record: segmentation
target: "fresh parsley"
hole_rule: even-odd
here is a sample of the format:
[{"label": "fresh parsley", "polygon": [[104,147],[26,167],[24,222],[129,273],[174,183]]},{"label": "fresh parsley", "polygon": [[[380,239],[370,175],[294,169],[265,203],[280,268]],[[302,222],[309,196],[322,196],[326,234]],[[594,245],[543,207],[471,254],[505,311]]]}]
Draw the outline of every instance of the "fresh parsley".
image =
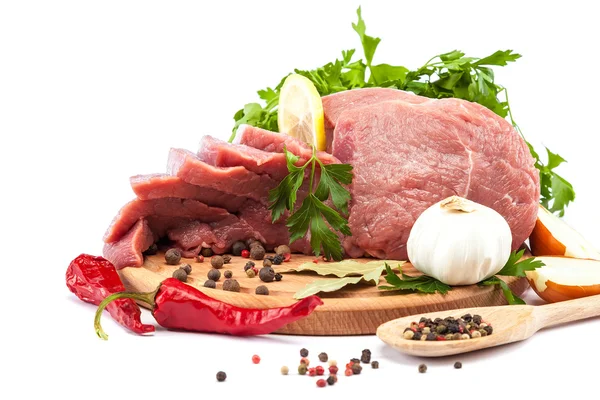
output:
[{"label": "fresh parsley", "polygon": [[396,275],[387,263],[385,264],[386,272],[385,280],[392,286],[380,285],[378,289],[385,290],[399,290],[417,292],[432,294],[438,292],[442,294],[445,294],[453,288],[432,277],[426,275],[416,276],[409,276],[403,272],[400,266],[398,268],[400,271],[400,276]]},{"label": "fresh parsley", "polygon": [[526,304],[523,300],[514,294],[508,285],[501,279],[497,276],[503,276],[526,277],[526,271],[531,271],[544,266],[543,262],[532,257],[521,260],[525,250],[514,252],[512,252],[506,264],[496,275],[485,280],[478,284],[482,286],[486,286],[499,285],[501,288],[505,297],[510,305],[521,304]]},{"label": "fresh parsley", "polygon": [[[319,160],[313,146],[313,156],[301,167],[295,166],[300,158],[285,149],[288,170],[289,174],[282,180],[278,186],[269,192],[269,203],[273,222],[278,221],[286,211],[291,212],[286,222],[290,233],[290,243],[302,238],[310,231],[310,243],[315,255],[321,255],[321,250],[326,258],[338,261],[343,260],[343,253],[339,238],[335,231],[340,232],[347,237],[351,235],[347,220],[343,215],[347,214],[350,192],[342,185],[349,185],[352,181],[352,166],[345,164],[337,164],[325,165]],[[308,192],[300,207],[296,209],[297,193],[304,181],[306,175],[305,171],[310,165]],[[315,175],[317,163],[320,167],[319,182],[315,189]],[[334,208],[330,207],[324,203],[330,198]]]},{"label": "fresh parsley", "polygon": [[[518,132],[522,134],[513,117],[506,88],[496,83],[492,67],[504,66],[522,57],[511,50],[500,50],[484,58],[466,57],[463,52],[456,50],[434,56],[422,66],[415,70],[383,63],[373,65],[374,56],[381,39],[366,34],[366,25],[359,6],[357,11],[358,21],[352,24],[360,39],[365,60],[359,59],[353,62],[354,49],[342,52],[342,57],[313,70],[297,70],[293,71],[310,79],[322,96],[350,89],[369,87],[389,87],[413,92],[419,95],[431,98],[459,98],[478,103],[488,108],[500,116],[509,119]],[[565,208],[575,199],[574,189],[568,181],[553,170],[566,161],[559,155],[547,149],[547,162],[545,163],[531,145],[527,143],[540,173],[541,203],[552,212],[564,215]],[[264,105],[257,103],[247,104],[234,115],[235,123],[231,141],[239,124],[247,124],[274,131],[278,130],[277,123],[277,107],[279,100],[279,93],[286,76],[273,88],[261,89],[258,94]]]}]

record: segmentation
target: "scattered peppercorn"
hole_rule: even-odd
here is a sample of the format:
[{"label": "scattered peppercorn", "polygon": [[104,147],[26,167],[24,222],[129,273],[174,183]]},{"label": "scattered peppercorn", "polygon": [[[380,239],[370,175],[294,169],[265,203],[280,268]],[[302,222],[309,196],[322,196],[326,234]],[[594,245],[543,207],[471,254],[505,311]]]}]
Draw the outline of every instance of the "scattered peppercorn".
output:
[{"label": "scattered peppercorn", "polygon": [[337,366],[337,361],[335,360],[329,360],[328,363],[329,366]]},{"label": "scattered peppercorn", "polygon": [[459,318],[449,317],[443,318],[436,318],[433,320],[423,317],[418,322],[413,322],[403,332],[403,338],[407,340],[423,340],[432,341],[455,340],[465,340],[489,335],[493,332],[493,328],[482,320],[481,316],[466,314]]},{"label": "scattered peppercorn", "polygon": [[221,371],[219,371],[216,376],[216,378],[218,382],[222,382],[226,380],[227,376],[225,372]]},{"label": "scattered peppercorn", "polygon": [[228,279],[224,281],[223,286],[223,290],[228,291],[236,292],[240,292],[240,285],[237,280],[233,279]]},{"label": "scattered peppercorn", "polygon": [[306,357],[308,356],[309,352],[306,348],[302,348],[300,351],[301,358],[302,357]]},{"label": "scattered peppercorn", "polygon": [[275,281],[279,281],[278,282],[282,280],[283,276],[281,275],[283,274],[277,273],[276,272],[274,277]]},{"label": "scattered peppercorn", "polygon": [[280,370],[281,374],[284,375],[288,375],[289,371],[289,368],[286,366],[282,366]]},{"label": "scattered peppercorn", "polygon": [[226,254],[222,256],[224,263],[224,264],[228,264],[231,263],[232,258],[231,257],[231,256]]},{"label": "scattered peppercorn", "polygon": [[258,355],[253,355],[252,358],[252,362],[255,364],[259,364],[261,359],[260,358]]},{"label": "scattered peppercorn", "polygon": [[272,261],[270,259],[266,258],[263,261],[263,267],[271,267],[272,265]]},{"label": "scattered peppercorn", "polygon": [[360,360],[357,358],[352,358],[350,361],[351,363],[356,364],[360,364]]},{"label": "scattered peppercorn", "polygon": [[324,371],[324,367],[320,366],[317,366],[316,369],[316,374],[319,375],[324,375],[325,369]]},{"label": "scattered peppercorn", "polygon": [[211,280],[215,281],[215,282],[219,280],[221,276],[221,272],[217,269],[214,268],[210,270],[209,271],[207,274],[208,279]]},{"label": "scattered peppercorn", "polygon": [[241,253],[241,257],[245,258],[249,258],[250,256],[250,251],[246,249],[243,249]]},{"label": "scattered peppercorn", "polygon": [[264,257],[266,252],[265,251],[264,247],[263,247],[259,245],[256,245],[251,247],[250,253],[250,257],[255,260],[262,260]]},{"label": "scattered peppercorn", "polygon": [[369,349],[365,349],[362,351],[361,358],[361,362],[366,364],[370,363],[371,359],[371,352]]},{"label": "scattered peppercorn", "polygon": [[255,288],[255,294],[260,295],[269,295],[269,290],[265,285],[261,285]]},{"label": "scattered peppercorn", "polygon": [[147,249],[142,253],[145,255],[153,255],[157,254],[158,250],[158,247],[156,243],[154,243]]},{"label": "scattered peppercorn", "polygon": [[180,269],[175,270],[172,275],[172,277],[177,279],[182,282],[186,282],[187,280],[187,276],[188,276],[185,270],[180,268]]},{"label": "scattered peppercorn", "polygon": [[248,278],[254,278],[256,275],[255,271],[253,271],[255,270],[251,268],[247,270],[246,269],[246,274]]},{"label": "scattered peppercorn", "polygon": [[326,381],[328,385],[333,385],[337,382],[337,378],[336,375],[330,375],[327,379]]},{"label": "scattered peppercorn", "polygon": [[426,373],[427,370],[427,366],[425,364],[421,364],[420,366],[419,364],[418,371],[421,373]]},{"label": "scattered peppercorn", "polygon": [[291,253],[286,254],[284,256],[284,260],[282,261],[286,262],[289,262],[291,259]]},{"label": "scattered peppercorn", "polygon": [[272,262],[275,265],[280,265],[283,261],[285,256],[277,254],[279,255],[274,256]]},{"label": "scattered peppercorn", "polygon": [[298,367],[298,371],[299,375],[305,375],[307,372],[307,368],[306,364],[302,364],[302,362]]},{"label": "scattered peppercorn", "polygon": [[256,239],[252,238],[248,238],[245,243],[247,247],[247,248],[251,248],[254,243],[261,243]]},{"label": "scattered peppercorn", "polygon": [[372,361],[371,363],[371,367],[374,369],[378,369],[379,367],[379,362],[377,361]]},{"label": "scattered peppercorn", "polygon": [[209,288],[215,289],[216,287],[216,282],[212,280],[209,279],[204,282],[204,287]]},{"label": "scattered peppercorn", "polygon": [[455,362],[454,367],[456,369],[461,369],[462,367],[462,363],[460,362]]},{"label": "scattered peppercorn", "polygon": [[335,375],[336,375],[339,370],[337,366],[330,366],[329,369],[328,368],[330,374]]},{"label": "scattered peppercorn", "polygon": [[237,241],[233,243],[232,248],[232,254],[235,256],[241,256],[241,253],[242,251],[247,249],[246,244],[242,241]]},{"label": "scattered peppercorn", "polygon": [[184,270],[188,275],[191,274],[192,270],[192,268],[190,264],[185,264],[179,267]]},{"label": "scattered peppercorn", "polygon": [[216,255],[218,256],[215,256],[211,257],[211,264],[213,267],[214,268],[218,269],[222,268],[224,264],[224,260],[222,256]]},{"label": "scattered peppercorn", "polygon": [[316,368],[308,368],[308,372],[309,376],[316,376],[317,374]]},{"label": "scattered peppercorn", "polygon": [[201,254],[205,257],[209,257],[213,256],[214,253],[213,253],[212,249],[208,248],[204,248],[201,250]]},{"label": "scattered peppercorn", "polygon": [[244,271],[246,271],[251,268],[255,266],[255,263],[253,261],[248,261],[245,265],[244,267]]},{"label": "scattered peppercorn", "polygon": [[327,384],[326,380],[322,379],[318,379],[316,383],[318,387],[325,387]]},{"label": "scattered peppercorn", "polygon": [[327,353],[323,352],[321,352],[318,356],[319,360],[322,362],[326,362],[328,361],[328,357]]},{"label": "scattered peppercorn", "polygon": [[275,248],[275,253],[278,255],[284,255],[292,253],[288,245],[281,245]]},{"label": "scattered peppercorn", "polygon": [[273,268],[269,267],[262,267],[259,273],[259,278],[264,282],[271,282],[274,280],[275,274]]},{"label": "scattered peppercorn", "polygon": [[200,263],[204,262],[204,256],[200,255],[197,255],[195,258],[196,262]]},{"label": "scattered peppercorn", "polygon": [[172,265],[178,265],[181,259],[181,252],[177,249],[172,248],[174,249],[169,249],[165,254],[165,259],[167,264]]},{"label": "scattered peppercorn", "polygon": [[304,365],[309,366],[310,362],[308,358],[304,357],[300,360],[301,364],[306,364]]},{"label": "scattered peppercorn", "polygon": [[345,376],[349,376],[353,375],[353,372],[351,368],[347,368],[345,371]]},{"label": "scattered peppercorn", "polygon": [[228,279],[232,278],[233,275],[231,270],[225,270],[223,274],[226,279]]},{"label": "scattered peppercorn", "polygon": [[356,363],[352,365],[351,369],[354,375],[356,375],[360,374],[362,370],[362,366],[358,363]]}]

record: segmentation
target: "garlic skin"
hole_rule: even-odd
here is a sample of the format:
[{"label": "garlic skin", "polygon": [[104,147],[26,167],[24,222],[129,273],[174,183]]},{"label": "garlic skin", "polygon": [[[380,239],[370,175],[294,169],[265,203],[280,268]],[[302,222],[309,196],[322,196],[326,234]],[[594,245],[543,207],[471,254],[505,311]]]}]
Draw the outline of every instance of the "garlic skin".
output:
[{"label": "garlic skin", "polygon": [[407,250],[410,261],[415,268],[425,274],[433,277],[448,285],[469,285],[477,283],[494,275],[501,270],[508,260],[511,252],[512,236],[509,226],[505,219],[493,209],[457,196],[452,196],[431,206],[420,215],[411,230],[407,244]]}]

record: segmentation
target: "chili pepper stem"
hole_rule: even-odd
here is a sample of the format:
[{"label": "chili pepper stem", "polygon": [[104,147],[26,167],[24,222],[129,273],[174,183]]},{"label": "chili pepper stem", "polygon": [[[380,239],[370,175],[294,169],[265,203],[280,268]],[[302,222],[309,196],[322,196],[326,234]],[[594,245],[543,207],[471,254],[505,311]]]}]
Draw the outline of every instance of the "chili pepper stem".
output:
[{"label": "chili pepper stem", "polygon": [[155,306],[154,299],[160,287],[151,292],[142,293],[126,292],[120,292],[112,294],[106,297],[99,305],[95,315],[94,322],[94,326],[96,333],[98,337],[104,340],[108,340],[108,336],[103,330],[100,322],[102,314],[105,308],[114,300],[127,298],[143,302],[153,307]]}]

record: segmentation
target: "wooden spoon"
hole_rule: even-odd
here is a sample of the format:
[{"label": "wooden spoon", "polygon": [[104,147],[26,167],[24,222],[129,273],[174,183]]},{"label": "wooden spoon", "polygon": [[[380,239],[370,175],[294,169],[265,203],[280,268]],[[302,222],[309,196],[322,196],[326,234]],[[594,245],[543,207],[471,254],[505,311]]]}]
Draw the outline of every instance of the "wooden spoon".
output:
[{"label": "wooden spoon", "polygon": [[[600,316],[600,295],[539,306],[520,305],[470,308],[430,313],[425,315],[415,315],[392,320],[378,327],[377,336],[383,341],[401,352],[415,356],[436,357],[458,354],[506,344],[527,339],[539,330],[548,327],[583,319]],[[451,316],[457,318],[466,314],[479,315],[493,327],[493,334],[485,337],[465,340],[439,341],[424,341],[408,340],[403,338],[403,331],[414,321],[418,322],[421,317],[425,317],[433,319]]]}]

